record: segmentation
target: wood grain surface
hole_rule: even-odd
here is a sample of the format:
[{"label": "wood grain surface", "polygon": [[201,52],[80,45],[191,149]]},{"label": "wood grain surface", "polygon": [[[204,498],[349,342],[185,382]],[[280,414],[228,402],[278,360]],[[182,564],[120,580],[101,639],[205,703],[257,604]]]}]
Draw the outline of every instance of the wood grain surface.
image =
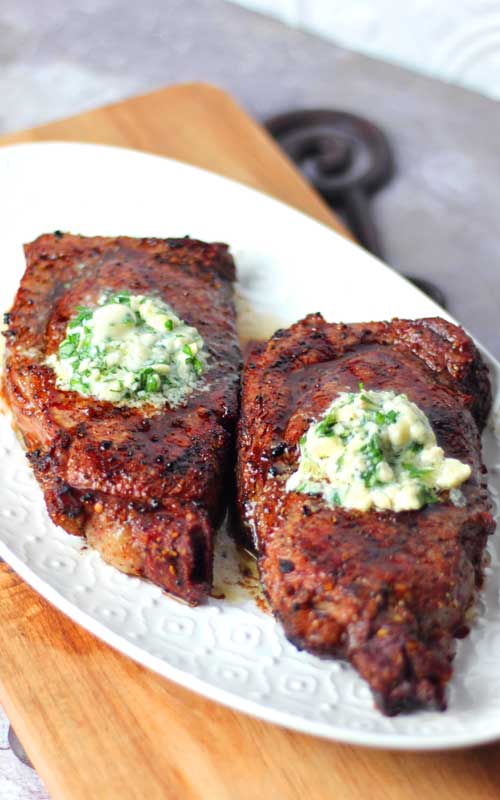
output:
[{"label": "wood grain surface", "polygon": [[[341,745],[290,732],[230,710],[166,681],[109,648],[59,613],[21,581],[5,564],[0,567],[0,700],[54,800],[252,800],[293,800],[306,797],[316,800],[492,800],[500,798],[500,744],[449,753],[412,754],[387,752]],[[345,233],[344,229],[263,132],[226,94],[210,86],[196,84],[173,87],[30,131],[4,137],[0,144],[49,139],[87,141],[128,146],[185,160],[239,180],[278,197]]]},{"label": "wood grain surface", "polygon": [[350,236],[346,228],[332,213],[320,197],[291,165],[287,158],[260,126],[244,113],[227,94],[205,83],[175,86],[33,129],[0,137],[0,145],[46,140],[79,141],[128,147],[178,159],[232,178],[271,195],[303,211],[334,228],[345,235]]}]

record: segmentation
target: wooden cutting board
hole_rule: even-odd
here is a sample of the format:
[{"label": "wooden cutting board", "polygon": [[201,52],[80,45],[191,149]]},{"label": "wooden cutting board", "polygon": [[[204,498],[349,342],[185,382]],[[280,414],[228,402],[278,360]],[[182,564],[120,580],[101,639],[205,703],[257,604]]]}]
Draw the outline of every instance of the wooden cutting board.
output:
[{"label": "wooden cutting board", "polygon": [[[500,745],[443,754],[403,754],[340,745],[287,731],[229,710],[166,681],[109,648],[59,613],[21,581],[5,564],[0,567],[0,700],[54,800],[263,800],[322,799],[351,800],[493,800],[500,797]],[[177,158],[219,172],[278,197],[344,233],[348,233],[265,134],[225,93],[203,83],[173,87],[42,127],[3,137],[0,144],[46,140],[74,140],[127,146]]]}]

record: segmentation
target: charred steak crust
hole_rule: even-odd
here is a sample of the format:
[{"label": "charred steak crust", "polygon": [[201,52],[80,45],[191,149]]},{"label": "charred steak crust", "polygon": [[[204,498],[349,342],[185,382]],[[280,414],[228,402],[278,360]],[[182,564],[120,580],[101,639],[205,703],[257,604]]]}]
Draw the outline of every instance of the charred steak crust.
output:
[{"label": "charred steak crust", "polygon": [[[233,299],[234,263],[225,244],[209,244],[188,238],[178,239],[88,238],[58,233],[42,236],[25,247],[27,267],[9,317],[6,352],[5,393],[53,521],[71,533],[85,535],[109,562],[126,572],[149,578],[167,591],[193,604],[204,598],[211,586],[213,529],[224,510],[223,481],[231,465],[234,429],[237,415],[240,354],[236,332]],[[192,393],[184,406],[175,408],[123,408],[55,388],[55,373],[44,363],[45,357],[55,351],[65,334],[67,324],[77,306],[94,305],[104,290],[118,291],[128,289],[133,293],[154,294],[172,305],[178,315],[201,332],[209,355],[209,367],[203,377],[209,389]]]},{"label": "charred steak crust", "polygon": [[[278,331],[266,345],[256,347],[249,357],[244,372],[238,448],[238,499],[241,516],[258,554],[261,580],[274,613],[281,622],[290,641],[314,654],[347,658],[371,687],[378,707],[388,715],[420,707],[445,709],[445,685],[450,678],[455,634],[464,629],[465,615],[483,581],[483,554],[488,536],[495,530],[481,457],[480,435],[490,408],[491,392],[487,370],[472,340],[459,328],[439,318],[347,325],[326,323],[320,315],[310,315],[289,329]],[[445,501],[413,512],[363,512],[328,507],[321,498],[285,491],[285,484],[298,461],[298,442],[312,421],[317,420],[340,391],[356,391],[360,381],[368,388],[406,393],[428,416],[447,455],[471,464],[472,476],[462,487],[468,504],[461,509]]]}]

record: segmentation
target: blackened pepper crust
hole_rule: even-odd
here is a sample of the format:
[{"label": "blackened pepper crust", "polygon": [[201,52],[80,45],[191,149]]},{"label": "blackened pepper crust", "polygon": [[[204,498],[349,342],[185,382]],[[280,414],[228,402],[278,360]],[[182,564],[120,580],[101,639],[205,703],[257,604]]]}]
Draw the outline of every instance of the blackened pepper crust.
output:
[{"label": "blackened pepper crust", "polygon": [[[224,510],[223,481],[231,466],[241,358],[236,333],[233,299],[234,263],[225,244],[209,244],[188,238],[177,239],[87,238],[58,232],[42,236],[25,247],[27,267],[8,319],[5,392],[53,521],[71,533],[85,535],[106,559],[124,571],[150,578],[167,591],[195,604],[205,597],[211,584],[213,530]],[[54,372],[44,364],[46,356],[56,351],[77,306],[94,305],[104,290],[124,290],[158,296],[171,305],[182,319],[199,330],[209,352],[209,368],[203,375],[209,390],[191,393],[185,406],[174,408],[123,408],[56,389]]]},{"label": "blackened pepper crust", "polygon": [[[258,552],[260,574],[269,603],[292,643],[317,655],[347,658],[371,686],[378,707],[387,715],[422,707],[445,709],[445,686],[451,675],[455,633],[463,632],[465,614],[483,580],[483,552],[494,526],[481,458],[480,435],[491,405],[491,391],[487,370],[473,342],[460,328],[438,318],[349,325],[327,324],[320,315],[311,315],[250,353],[244,372],[238,446],[238,502],[246,530]],[[414,512],[363,512],[328,507],[321,498],[285,491],[286,481],[297,467],[299,440],[312,422],[317,420],[340,391],[357,391],[360,381],[368,389],[403,392],[429,416],[445,454],[469,463],[473,476],[462,487],[468,504],[458,509],[447,500]]]}]

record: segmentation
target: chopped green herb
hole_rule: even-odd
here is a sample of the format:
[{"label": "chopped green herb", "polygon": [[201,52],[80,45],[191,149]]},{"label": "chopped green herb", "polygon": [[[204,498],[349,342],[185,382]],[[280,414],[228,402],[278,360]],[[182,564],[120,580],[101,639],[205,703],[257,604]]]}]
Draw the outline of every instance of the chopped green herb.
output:
[{"label": "chopped green herb", "polygon": [[172,331],[174,326],[173,324],[173,320],[171,319],[167,319],[164,324],[167,331]]},{"label": "chopped green herb", "polygon": [[142,371],[140,378],[140,384],[142,389],[147,392],[150,393],[156,392],[160,388],[161,380],[158,374],[151,368],[147,368]]},{"label": "chopped green herb", "polygon": [[196,357],[190,345],[186,344],[183,348],[183,353],[187,355],[186,363],[192,366],[197,376],[199,376],[202,374],[203,368],[201,361]]},{"label": "chopped green herb", "polygon": [[72,329],[73,328],[80,326],[87,320],[91,319],[93,313],[91,309],[84,307],[76,307],[77,316],[72,319],[68,324],[68,328]]},{"label": "chopped green herb", "polygon": [[420,491],[420,500],[422,505],[435,504],[441,502],[437,494],[433,489],[426,487],[422,487]]},{"label": "chopped green herb", "polygon": [[328,437],[332,436],[334,432],[334,427],[336,423],[336,419],[335,415],[328,415],[316,426],[316,431],[319,436]]},{"label": "chopped green herb", "polygon": [[419,467],[412,463],[402,463],[401,465],[403,469],[407,471],[411,478],[420,479],[427,477],[433,472],[433,467]]},{"label": "chopped green herb", "polygon": [[360,398],[365,404],[374,408],[376,407],[376,405],[367,395],[363,393],[364,394],[360,394]]},{"label": "chopped green herb", "polygon": [[130,305],[131,301],[131,292],[127,290],[122,290],[122,291],[112,294],[108,297],[108,302],[121,304],[125,304]]},{"label": "chopped green herb", "polygon": [[383,452],[381,448],[379,435],[375,433],[361,449],[361,452],[365,454],[368,459],[375,465],[379,464],[383,459]]},{"label": "chopped green herb", "polygon": [[413,453],[418,453],[422,451],[424,447],[423,443],[417,442],[413,442],[408,445],[407,451],[408,450]]},{"label": "chopped green herb", "polygon": [[365,487],[372,488],[381,484],[377,477],[376,468],[371,467],[361,473],[361,477],[364,483]]},{"label": "chopped green herb", "polygon": [[361,477],[366,487],[373,487],[380,484],[377,475],[377,467],[384,460],[384,455],[380,445],[380,441],[378,435],[374,434],[367,443],[361,448],[361,452],[364,454],[369,464],[368,468],[361,473]]},{"label": "chopped green herb", "polygon": [[61,343],[58,350],[59,354],[59,357],[64,359],[69,358],[74,355],[78,346],[80,338],[79,333],[68,335],[66,339]]},{"label": "chopped green herb", "polygon": [[392,424],[396,421],[398,417],[398,413],[394,410],[389,410],[388,412],[376,411],[375,416],[375,421],[379,426]]}]

